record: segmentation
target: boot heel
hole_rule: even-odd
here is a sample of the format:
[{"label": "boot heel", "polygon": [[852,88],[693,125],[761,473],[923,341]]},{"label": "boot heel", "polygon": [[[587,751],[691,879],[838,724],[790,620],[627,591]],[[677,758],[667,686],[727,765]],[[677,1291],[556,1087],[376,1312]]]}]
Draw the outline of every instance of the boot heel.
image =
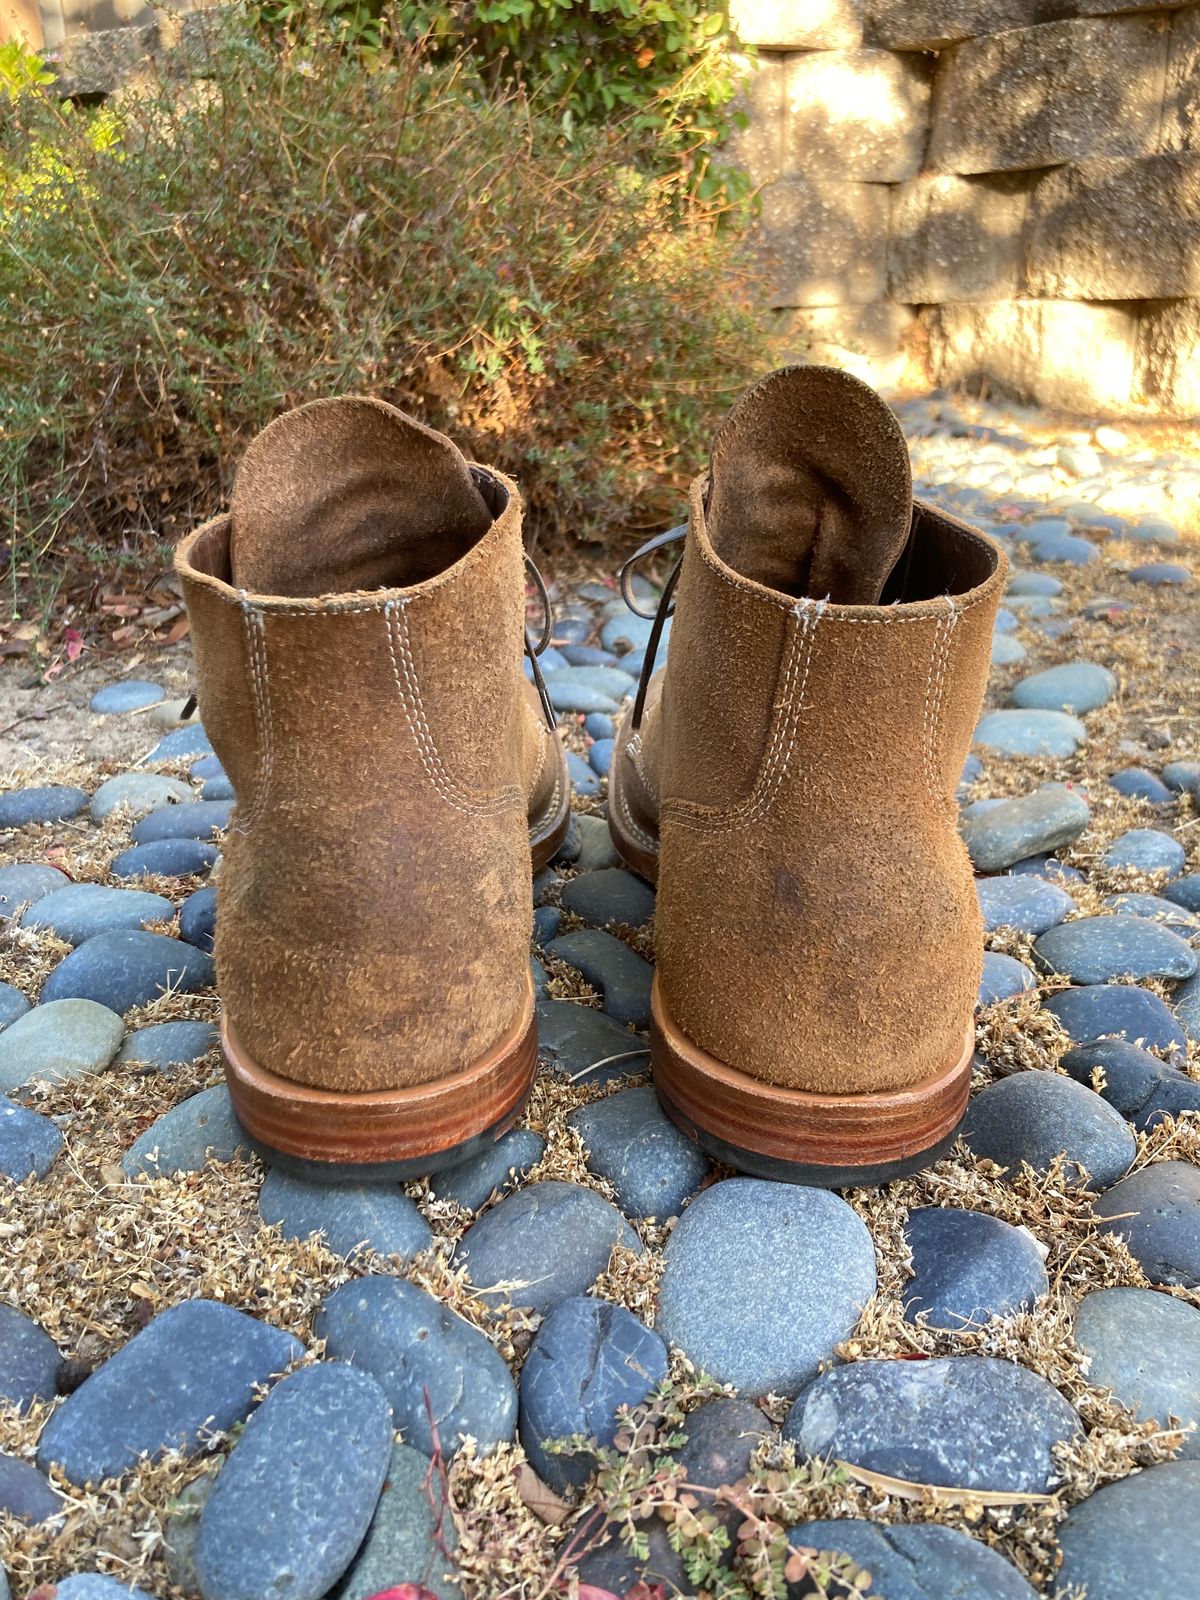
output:
[{"label": "boot heel", "polygon": [[653,987],[650,1038],[654,1085],[663,1108],[687,1135],[716,1158],[744,1172],[771,1179],[825,1187],[872,1186],[920,1171],[950,1151],[967,1106],[974,1042],[974,1027],[969,1024],[962,1054],[936,1075],[887,1093],[833,1095],[789,1089],[754,1079],[714,1058],[689,1041],[668,1016],[657,978]]},{"label": "boot heel", "polygon": [[519,1017],[493,1050],[467,1067],[418,1087],[349,1094],[313,1088],[280,1077],[259,1066],[245,1051],[227,1018],[222,1019],[221,1034],[228,1084],[235,1112],[253,1147],[271,1164],[306,1178],[324,1181],[393,1182],[421,1176],[457,1164],[488,1147],[515,1123],[530,1093],[537,1065],[537,1036],[533,987],[530,979]]}]

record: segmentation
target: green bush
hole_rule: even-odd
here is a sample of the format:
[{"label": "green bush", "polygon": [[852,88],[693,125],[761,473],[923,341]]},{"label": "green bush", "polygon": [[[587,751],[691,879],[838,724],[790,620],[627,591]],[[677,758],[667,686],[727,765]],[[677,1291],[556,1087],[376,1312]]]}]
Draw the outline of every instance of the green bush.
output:
[{"label": "green bush", "polygon": [[639,131],[608,127],[566,137],[554,108],[535,108],[519,89],[479,95],[465,66],[440,64],[396,30],[365,58],[305,29],[274,45],[235,12],[213,21],[203,82],[160,84],[99,116],[62,107],[36,90],[17,95],[0,138],[0,287],[8,313],[0,320],[0,492],[17,534],[19,561],[54,541],[51,554],[145,550],[218,506],[249,437],[281,409],[317,395],[370,391],[415,412],[521,480],[534,534],[595,537],[671,515],[679,485],[699,464],[712,420],[762,360],[756,324],[737,280],[736,244],[717,227],[717,208],[693,197],[680,210],[677,181],[641,169]]}]

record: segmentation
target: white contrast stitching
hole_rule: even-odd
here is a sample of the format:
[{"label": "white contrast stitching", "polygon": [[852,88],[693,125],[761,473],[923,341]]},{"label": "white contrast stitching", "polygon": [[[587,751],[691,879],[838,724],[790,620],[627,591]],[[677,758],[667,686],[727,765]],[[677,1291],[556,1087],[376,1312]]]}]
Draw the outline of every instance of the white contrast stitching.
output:
[{"label": "white contrast stitching", "polygon": [[930,681],[927,686],[924,737],[925,771],[930,794],[939,805],[946,804],[946,798],[942,792],[937,769],[938,744],[952,638],[960,615],[952,601],[948,599],[948,612],[938,623],[933,642]]},{"label": "white contrast stitching", "polygon": [[258,736],[257,769],[253,799],[245,816],[234,823],[234,831],[246,835],[265,810],[273,766],[273,729],[270,706],[265,626],[262,614],[251,604],[244,590],[241,595],[242,614],[247,646],[247,655]]},{"label": "white contrast stitching", "polygon": [[629,833],[647,849],[657,853],[660,841],[639,825],[632,815],[626,790],[618,784],[615,788],[615,795],[621,819]]}]

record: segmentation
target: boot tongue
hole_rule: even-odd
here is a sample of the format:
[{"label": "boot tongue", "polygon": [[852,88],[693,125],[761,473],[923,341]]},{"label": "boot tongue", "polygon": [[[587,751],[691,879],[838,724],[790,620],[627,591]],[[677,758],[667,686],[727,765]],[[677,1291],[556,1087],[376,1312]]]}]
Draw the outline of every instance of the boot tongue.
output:
[{"label": "boot tongue", "polygon": [[309,403],[276,419],[250,445],[237,472],[231,503],[230,564],[234,586],[257,593],[305,597],[410,585],[437,574],[462,556],[487,530],[494,519],[459,450],[448,439],[387,404],[373,399],[349,397]]},{"label": "boot tongue", "polygon": [[912,519],[911,471],[906,443],[893,412],[868,386],[840,369],[796,365],[775,371],[749,391],[731,412],[716,436],[712,453],[707,506],[707,531],[717,553],[734,570],[780,592],[846,604],[878,604],[885,584],[907,543]]}]

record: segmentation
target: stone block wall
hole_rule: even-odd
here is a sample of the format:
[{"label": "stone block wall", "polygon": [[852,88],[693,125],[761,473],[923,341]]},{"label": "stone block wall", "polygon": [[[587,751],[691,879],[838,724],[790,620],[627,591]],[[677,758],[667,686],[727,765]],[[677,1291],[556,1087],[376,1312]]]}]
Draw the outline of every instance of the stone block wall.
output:
[{"label": "stone block wall", "polygon": [[886,387],[909,379],[995,389],[1075,411],[1191,418],[1200,409],[1200,6],[1113,0],[732,0],[731,19],[741,43],[754,49],[739,60],[749,126],[731,139],[731,153],[763,189],[756,243],[770,280],[770,304],[782,335],[808,344],[811,358],[838,361]]}]

